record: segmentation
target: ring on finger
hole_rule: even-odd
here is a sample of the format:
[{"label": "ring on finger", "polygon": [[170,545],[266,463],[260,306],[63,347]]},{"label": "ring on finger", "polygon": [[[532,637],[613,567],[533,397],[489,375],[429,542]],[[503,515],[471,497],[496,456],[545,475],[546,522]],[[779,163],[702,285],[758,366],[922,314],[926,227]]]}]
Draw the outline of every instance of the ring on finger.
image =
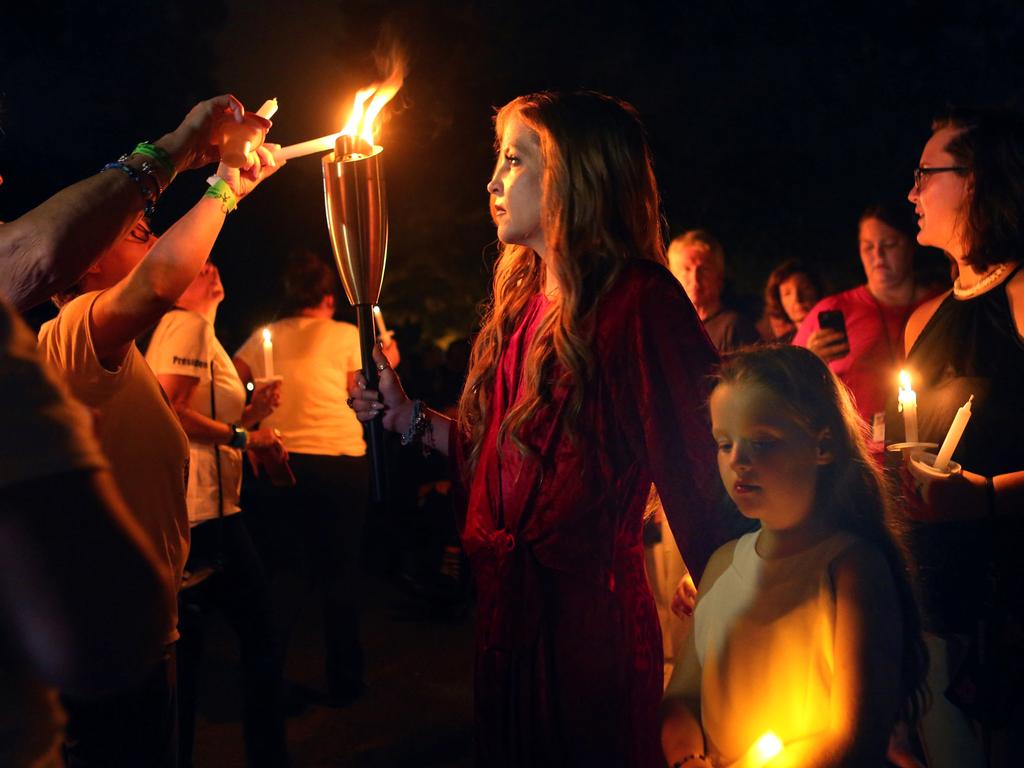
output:
[{"label": "ring on finger", "polygon": [[383,363],[377,363],[376,366],[378,373],[382,373],[385,370],[391,366],[387,362]]}]

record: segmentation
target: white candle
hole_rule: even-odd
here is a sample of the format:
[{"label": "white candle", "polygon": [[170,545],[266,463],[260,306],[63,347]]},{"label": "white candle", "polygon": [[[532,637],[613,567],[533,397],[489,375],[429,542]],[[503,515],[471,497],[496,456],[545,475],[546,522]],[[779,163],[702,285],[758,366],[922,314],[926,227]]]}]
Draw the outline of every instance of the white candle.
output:
[{"label": "white candle", "polygon": [[334,150],[336,142],[341,133],[332,134],[304,142],[283,147],[275,154],[275,158],[279,160],[289,160],[313,154],[329,152]]},{"label": "white candle", "polygon": [[373,307],[373,313],[378,331],[378,335],[385,346],[390,346],[392,335],[391,331],[387,328],[379,306],[375,305]]},{"label": "white candle", "polygon": [[269,120],[274,115],[278,109],[278,103],[276,97],[265,101],[256,114],[259,116]]},{"label": "white candle", "polygon": [[270,378],[274,376],[273,361],[273,347],[270,328],[266,327],[262,330],[263,342],[264,372],[265,377]]},{"label": "white candle", "polygon": [[912,388],[909,374],[905,370],[901,370],[899,376],[900,385],[898,399],[898,406],[903,415],[905,431],[905,442],[919,442],[917,414],[917,401],[916,394]]},{"label": "white candle", "polygon": [[972,415],[971,406],[974,397],[972,394],[966,403],[958,411],[942,444],[933,466],[937,470],[946,472],[950,460]]}]

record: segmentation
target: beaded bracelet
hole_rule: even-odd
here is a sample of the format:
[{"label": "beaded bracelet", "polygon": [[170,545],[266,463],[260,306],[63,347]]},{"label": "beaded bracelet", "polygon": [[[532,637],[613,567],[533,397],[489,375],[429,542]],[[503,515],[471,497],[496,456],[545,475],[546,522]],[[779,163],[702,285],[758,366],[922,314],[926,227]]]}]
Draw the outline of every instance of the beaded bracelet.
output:
[{"label": "beaded bracelet", "polygon": [[177,173],[176,169],[168,153],[163,149],[149,142],[140,142],[130,154],[139,154],[153,159],[165,172],[168,176],[168,182],[164,185],[165,189],[175,177]]},{"label": "beaded bracelet", "polygon": [[106,164],[101,170],[101,172],[112,169],[116,169],[124,173],[135,182],[138,186],[144,202],[144,215],[147,219],[152,217],[155,210],[155,205],[158,197],[158,193],[154,192],[144,181],[139,171],[126,164],[122,159],[118,161]]},{"label": "beaded bracelet", "polygon": [[229,214],[235,210],[238,203],[238,199],[234,192],[225,180],[218,176],[214,175],[207,179],[207,183],[210,184],[203,197],[211,197],[220,200],[222,204],[221,209],[225,215]]},{"label": "beaded bracelet", "polygon": [[412,417],[409,428],[402,435],[400,440],[401,446],[407,446],[415,442],[420,441],[424,456],[430,455],[430,447],[424,439],[425,435],[430,435],[430,444],[433,444],[432,422],[424,408],[422,400],[414,400]]}]

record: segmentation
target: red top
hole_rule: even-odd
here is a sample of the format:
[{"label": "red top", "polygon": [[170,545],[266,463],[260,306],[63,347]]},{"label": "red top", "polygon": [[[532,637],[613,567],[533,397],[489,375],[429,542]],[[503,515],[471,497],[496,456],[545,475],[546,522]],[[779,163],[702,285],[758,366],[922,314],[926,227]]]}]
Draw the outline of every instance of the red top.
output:
[{"label": "red top", "polygon": [[[655,607],[645,578],[641,529],[650,486],[656,483],[668,521],[696,581],[710,555],[725,539],[713,504],[721,492],[707,414],[708,376],[718,357],[690,303],[671,273],[650,261],[631,261],[597,309],[593,346],[594,374],[586,389],[575,442],[560,428],[558,417],[568,405],[568,389],[558,388],[521,434],[534,453],[523,457],[509,441],[499,448],[496,437],[502,418],[522,394],[525,353],[550,303],[541,295],[532,299],[500,359],[480,459],[466,489],[461,534],[478,586],[478,627],[476,691],[478,760],[481,765],[661,765],[656,714],[662,691],[662,644]],[[456,435],[451,450],[458,468],[465,447]]]},{"label": "red top", "polygon": [[818,302],[803,320],[792,343],[806,348],[808,336],[819,328],[818,314],[829,309],[843,311],[850,348],[849,354],[829,363],[829,367],[847,386],[854,396],[858,410],[870,427],[876,413],[884,413],[887,400],[895,398],[898,387],[898,373],[904,361],[904,330],[908,319],[915,309],[935,293],[930,293],[920,301],[904,306],[887,306],[875,299],[866,285],[827,297]]}]

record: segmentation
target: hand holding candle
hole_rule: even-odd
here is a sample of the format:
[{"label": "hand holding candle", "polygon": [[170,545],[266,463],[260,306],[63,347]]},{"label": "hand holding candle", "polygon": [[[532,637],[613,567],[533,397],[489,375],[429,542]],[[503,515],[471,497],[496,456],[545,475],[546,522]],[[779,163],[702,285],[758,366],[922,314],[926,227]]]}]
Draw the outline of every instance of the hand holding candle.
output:
[{"label": "hand holding candle", "polygon": [[899,376],[900,387],[898,397],[898,406],[903,415],[905,432],[905,442],[914,443],[919,442],[917,414],[917,401],[916,394],[911,387],[911,381],[909,373],[901,369]]}]

